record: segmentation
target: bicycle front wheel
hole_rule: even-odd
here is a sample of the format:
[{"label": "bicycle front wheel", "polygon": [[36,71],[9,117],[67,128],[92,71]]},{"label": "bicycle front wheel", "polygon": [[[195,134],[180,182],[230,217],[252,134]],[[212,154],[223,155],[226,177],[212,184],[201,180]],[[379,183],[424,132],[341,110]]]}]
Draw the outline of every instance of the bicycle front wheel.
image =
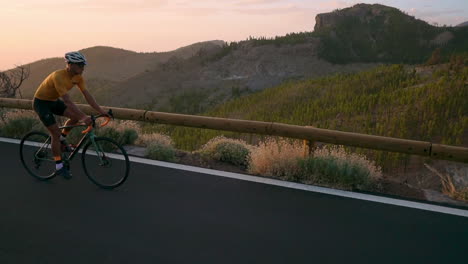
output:
[{"label": "bicycle front wheel", "polygon": [[82,154],[82,162],[85,174],[87,175],[90,180],[101,188],[110,189],[116,188],[125,182],[129,174],[130,164],[128,156],[124,148],[110,138],[101,137],[97,137],[88,142],[84,148]]},{"label": "bicycle front wheel", "polygon": [[23,165],[29,174],[40,180],[47,180],[52,178],[56,175],[55,172],[55,162],[51,147],[51,140],[50,136],[44,133],[40,132],[30,132],[22,138],[20,145],[20,155],[21,161]]}]

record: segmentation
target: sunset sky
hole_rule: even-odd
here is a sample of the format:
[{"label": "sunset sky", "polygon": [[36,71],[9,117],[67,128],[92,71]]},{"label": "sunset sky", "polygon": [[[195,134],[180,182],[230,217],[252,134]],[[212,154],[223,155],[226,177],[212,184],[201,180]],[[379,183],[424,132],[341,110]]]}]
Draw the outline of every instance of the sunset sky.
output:
[{"label": "sunset sky", "polygon": [[237,41],[244,40],[250,36],[258,37],[263,36],[269,37],[280,36],[293,32],[313,31],[315,23],[315,14],[329,12],[339,8],[349,7],[357,3],[378,3],[395,7],[425,21],[442,25],[456,25],[468,20],[468,0],[382,0],[378,2],[362,0],[358,1],[348,0],[337,1],[317,0],[40,0],[0,0],[0,24],[2,28],[0,38],[0,70],[4,70],[45,58],[60,57],[67,51],[78,50],[94,46],[108,46],[140,52],[168,51],[197,42],[211,40]]}]

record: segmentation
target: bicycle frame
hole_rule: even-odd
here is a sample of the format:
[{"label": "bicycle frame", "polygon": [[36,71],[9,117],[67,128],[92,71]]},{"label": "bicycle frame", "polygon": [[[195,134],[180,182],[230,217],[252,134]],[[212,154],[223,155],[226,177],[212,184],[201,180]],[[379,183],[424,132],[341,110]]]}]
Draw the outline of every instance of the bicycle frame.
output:
[{"label": "bicycle frame", "polygon": [[[87,141],[85,140],[88,139],[92,141],[94,146],[98,151],[102,151],[101,150],[96,148],[96,145],[94,139],[96,137],[93,131],[94,130],[91,130],[83,135],[76,147],[73,150],[68,157],[65,156],[67,160],[67,161],[71,161],[76,154],[80,149]],[[72,128],[78,127],[82,127],[84,125],[78,125],[74,126],[67,126],[59,127],[59,129]]]},{"label": "bicycle frame", "polygon": [[[64,154],[62,151],[62,156],[64,157],[63,162],[68,166],[69,161],[71,161],[76,154],[80,149],[87,141],[87,139],[91,141],[98,155],[97,155],[101,163],[102,161],[103,163],[102,155],[99,155],[99,153],[103,153],[103,151],[100,147],[100,146],[96,144],[94,140],[96,136],[93,131],[96,124],[95,122],[96,118],[102,117],[100,116],[94,117],[96,116],[91,116],[92,121],[92,125],[88,126],[79,124],[81,125],[63,126],[59,127],[60,130],[69,128],[72,129],[78,127],[86,127],[88,128],[81,133],[85,133],[84,134],[77,145],[72,152],[68,155],[63,155]],[[50,134],[46,141],[36,153],[36,158],[44,160],[46,160],[39,157],[37,157],[37,153],[40,153],[45,144],[50,143],[51,141],[51,137]],[[109,120],[107,122],[102,125],[103,127],[107,124]],[[112,114],[112,111],[110,110],[109,114]]]},{"label": "bicycle frame", "polygon": [[[99,146],[96,146],[94,139],[96,136],[93,131],[90,131],[83,135],[79,142],[73,150],[69,155],[63,155],[65,159],[64,162],[67,162],[72,160],[74,156],[78,153],[81,148],[87,141],[87,139],[91,140],[91,143],[92,141],[94,146],[97,150],[97,151],[101,152],[102,150],[99,149]],[[38,150],[36,153],[36,158],[40,159],[41,160],[48,160],[40,157],[39,158],[37,154],[41,152],[41,151],[47,144],[51,144],[51,136],[49,135],[47,139]],[[68,126],[58,127],[61,129],[66,128],[70,128],[79,127],[83,125],[78,125],[76,126]]]}]

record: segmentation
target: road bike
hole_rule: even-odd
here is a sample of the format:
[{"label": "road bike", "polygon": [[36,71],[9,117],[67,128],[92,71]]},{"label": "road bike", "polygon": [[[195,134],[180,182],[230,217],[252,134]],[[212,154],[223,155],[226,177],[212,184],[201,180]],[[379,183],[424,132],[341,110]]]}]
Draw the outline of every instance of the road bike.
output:
[{"label": "road bike", "polygon": [[[62,146],[62,161],[65,167],[70,170],[70,163],[80,151],[83,170],[89,179],[95,184],[102,188],[109,189],[115,188],[123,184],[127,180],[130,168],[130,164],[128,156],[124,148],[114,140],[110,138],[96,136],[94,130],[96,127],[96,119],[106,116],[107,120],[100,126],[102,127],[108,124],[112,115],[112,110],[109,110],[109,115],[101,115],[95,116],[91,115],[92,124],[88,126],[81,124],[70,126],[63,126],[59,127],[61,130],[67,128],[74,129],[78,127],[88,127],[81,132],[83,135],[76,146]],[[32,131],[23,137],[20,144],[20,152],[21,162],[30,175],[42,181],[49,180],[56,176],[55,162],[51,147],[51,138],[48,134],[37,131]]]}]

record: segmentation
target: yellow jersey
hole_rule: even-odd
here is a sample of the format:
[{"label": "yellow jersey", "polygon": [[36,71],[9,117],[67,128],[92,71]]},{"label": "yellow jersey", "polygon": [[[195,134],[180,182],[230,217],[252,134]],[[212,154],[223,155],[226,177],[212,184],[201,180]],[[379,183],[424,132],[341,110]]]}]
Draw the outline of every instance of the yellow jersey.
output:
[{"label": "yellow jersey", "polygon": [[62,70],[58,70],[50,74],[40,85],[36,91],[34,96],[39,99],[43,100],[52,101],[56,101],[60,97],[64,95],[76,85],[77,85],[82,93],[86,88],[84,80],[82,75],[76,75],[72,77],[70,73],[65,69]]}]

